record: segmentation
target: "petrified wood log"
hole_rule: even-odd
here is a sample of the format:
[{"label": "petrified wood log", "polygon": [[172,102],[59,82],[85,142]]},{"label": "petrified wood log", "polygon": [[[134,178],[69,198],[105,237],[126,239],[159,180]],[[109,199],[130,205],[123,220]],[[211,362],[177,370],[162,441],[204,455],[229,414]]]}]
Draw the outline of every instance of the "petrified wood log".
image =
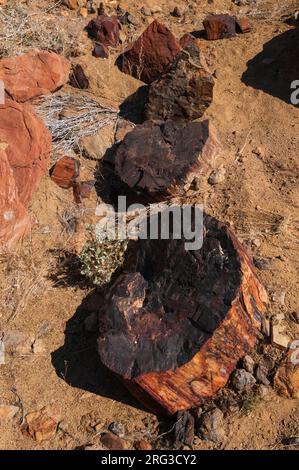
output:
[{"label": "petrified wood log", "polygon": [[182,52],[178,54],[169,72],[150,85],[146,114],[147,119],[162,121],[170,119],[177,121],[191,121],[201,117],[212,102],[213,96],[214,79],[206,66],[205,58],[196,44],[188,44]]},{"label": "petrified wood log", "polygon": [[127,134],[117,150],[115,162],[115,170],[119,177],[132,189],[143,192],[157,200],[183,193],[188,190],[194,177],[208,173],[213,166],[214,161],[220,149],[220,145],[215,128],[206,120],[201,122],[193,122],[183,127],[171,121],[160,124],[156,124],[150,121],[138,126],[131,132]]},{"label": "petrified wood log", "polygon": [[204,216],[204,234],[202,248],[196,251],[185,251],[184,240],[140,240],[133,242],[128,249],[125,273],[118,278],[108,294],[100,315],[100,336],[98,340],[98,350],[103,363],[122,378],[130,391],[152,411],[158,412],[162,409],[170,414],[197,406],[205,399],[214,396],[218,390],[226,384],[239,359],[251,351],[256,341],[268,297],[256,276],[251,260],[230,229],[210,216]]}]

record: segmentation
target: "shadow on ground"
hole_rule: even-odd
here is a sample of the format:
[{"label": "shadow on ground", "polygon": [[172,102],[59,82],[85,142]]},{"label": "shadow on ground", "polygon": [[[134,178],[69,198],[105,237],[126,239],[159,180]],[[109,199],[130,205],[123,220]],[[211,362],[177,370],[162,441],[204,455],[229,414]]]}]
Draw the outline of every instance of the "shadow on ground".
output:
[{"label": "shadow on ground", "polygon": [[99,334],[95,324],[95,331],[90,332],[86,331],[85,322],[86,318],[90,316],[92,312],[96,312],[103,301],[104,296],[104,292],[96,290],[87,296],[78,308],[73,316],[67,323],[65,333],[65,340],[64,345],[51,354],[52,363],[58,376],[71,386],[105,397],[109,398],[136,408],[144,410],[141,404],[135,400],[121,383],[116,376],[109,371],[101,362],[97,350],[97,338]]},{"label": "shadow on ground", "polygon": [[[278,98],[292,105],[291,98],[292,89],[291,88],[291,83],[296,80],[299,80],[299,28],[295,28],[287,31],[275,37],[268,42],[264,44],[263,49],[260,53],[247,63],[247,69],[242,77],[242,81],[247,85]],[[299,99],[299,92],[297,96]]]}]

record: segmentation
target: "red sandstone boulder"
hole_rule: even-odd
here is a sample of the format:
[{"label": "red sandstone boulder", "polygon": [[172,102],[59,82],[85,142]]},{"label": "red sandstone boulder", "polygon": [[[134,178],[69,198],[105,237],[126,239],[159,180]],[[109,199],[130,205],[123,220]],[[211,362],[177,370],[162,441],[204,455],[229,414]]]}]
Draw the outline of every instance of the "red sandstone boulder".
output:
[{"label": "red sandstone boulder", "polygon": [[67,82],[69,77],[70,67],[69,62],[64,58],[52,52],[42,51],[33,51],[20,56],[7,58],[0,60],[0,78],[4,83],[5,90],[10,97],[19,102],[24,102],[33,98],[55,91]]},{"label": "red sandstone boulder", "polygon": [[148,27],[138,39],[132,44],[128,48],[118,59],[118,65],[123,72],[131,75],[149,84],[158,78],[163,74],[167,72],[174,59],[181,50],[181,46],[175,37],[167,27],[155,20]]},{"label": "red sandstone boulder", "polygon": [[0,249],[9,248],[30,229],[31,221],[26,209],[38,184],[45,171],[51,148],[51,137],[41,120],[37,118],[30,106],[19,104],[8,99],[6,104],[0,106],[0,226]]}]

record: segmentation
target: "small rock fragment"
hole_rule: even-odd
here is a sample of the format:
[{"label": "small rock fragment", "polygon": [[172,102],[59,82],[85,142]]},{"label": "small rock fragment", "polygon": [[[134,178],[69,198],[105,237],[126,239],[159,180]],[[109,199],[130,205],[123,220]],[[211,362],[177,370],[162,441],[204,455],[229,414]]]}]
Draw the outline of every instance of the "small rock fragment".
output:
[{"label": "small rock fragment", "polygon": [[252,374],[254,370],[255,363],[253,359],[250,355],[246,355],[243,359],[243,368],[248,372]]},{"label": "small rock fragment", "polygon": [[285,362],[278,370],[274,378],[274,388],[279,394],[284,396],[288,398],[292,398],[299,399],[299,354],[296,349],[290,349],[287,358]]},{"label": "small rock fragment", "polygon": [[283,349],[287,349],[289,345],[290,341],[290,339],[286,333],[285,332],[284,319],[285,321],[284,314],[279,314],[272,318],[271,325],[271,340],[273,345],[279,348]]},{"label": "small rock fragment", "polygon": [[209,177],[208,182],[212,185],[216,185],[222,183],[225,179],[226,170],[225,169],[223,166],[218,167],[220,168],[214,170]]},{"label": "small rock fragment", "polygon": [[151,9],[144,6],[142,6],[141,10],[140,10],[143,15],[146,16],[151,16],[152,14]]},{"label": "small rock fragment", "polygon": [[82,89],[86,89],[89,88],[89,81],[85,74],[83,69],[81,65],[80,64],[76,64],[73,68],[73,69],[70,75],[70,85],[76,88]]},{"label": "small rock fragment", "polygon": [[20,410],[18,406],[10,405],[0,404],[0,422],[4,421],[8,421],[14,418],[19,411]]},{"label": "small rock fragment", "polygon": [[75,180],[79,175],[80,167],[80,162],[72,157],[64,156],[51,168],[50,173],[51,179],[59,186],[64,189],[68,189],[72,187]]},{"label": "small rock fragment", "polygon": [[95,180],[89,180],[91,181],[74,182],[73,185],[73,189],[74,199],[77,204],[80,204],[82,201],[82,199],[86,199],[90,198],[91,192],[95,185]]},{"label": "small rock fragment", "polygon": [[256,382],[256,380],[252,374],[243,369],[237,369],[232,373],[231,380],[232,387],[238,392],[241,392],[246,391],[251,389]]},{"label": "small rock fragment", "polygon": [[260,270],[268,270],[271,268],[272,260],[273,259],[269,258],[255,256],[253,258],[254,265]]},{"label": "small rock fragment", "polygon": [[182,9],[180,7],[176,6],[172,12],[172,14],[171,12],[172,16],[177,17],[182,17],[184,13]]},{"label": "small rock fragment", "polygon": [[125,448],[125,444],[123,440],[121,438],[110,432],[109,433],[105,433],[101,436],[100,440],[101,442],[107,449],[112,450],[124,450]]},{"label": "small rock fragment", "polygon": [[92,20],[87,25],[86,29],[90,37],[101,44],[105,46],[117,47],[119,44],[119,36],[120,28],[117,16],[110,16],[103,14]]},{"label": "small rock fragment", "polygon": [[108,429],[114,434],[122,438],[125,436],[126,432],[125,428],[123,424],[119,422],[113,422],[109,425]]},{"label": "small rock fragment", "polygon": [[51,439],[55,436],[60,419],[59,414],[55,408],[49,406],[37,411],[28,413],[25,417],[25,420],[21,430],[23,434],[25,434],[32,438],[38,442]]},{"label": "small rock fragment", "polygon": [[109,54],[110,55],[108,47],[102,44],[95,42],[94,44],[93,53],[92,51],[93,56],[97,58],[101,58],[105,59],[109,58]]},{"label": "small rock fragment", "polygon": [[223,426],[224,419],[223,418],[223,414],[220,409],[216,408],[214,410],[207,412],[202,415],[201,421],[201,425],[199,431],[199,435],[202,439],[214,442],[215,443],[222,443],[225,436],[225,432]]},{"label": "small rock fragment", "polygon": [[134,445],[135,449],[138,450],[143,451],[152,450],[152,446],[148,441],[144,440],[139,440],[141,441],[137,441]]},{"label": "small rock fragment", "polygon": [[185,412],[177,412],[177,418],[174,429],[174,445],[177,446],[181,444],[185,444],[191,446],[193,442],[194,438],[194,427],[195,421],[193,416],[187,411]]},{"label": "small rock fragment", "polygon": [[266,386],[270,386],[270,382],[267,377],[269,372],[266,366],[262,364],[258,364],[256,368],[255,375],[257,382],[257,383],[262,384]]},{"label": "small rock fragment", "polygon": [[232,37],[236,35],[236,22],[235,18],[227,14],[216,14],[207,16],[203,22],[204,27],[206,31],[207,37],[210,40],[214,40]]},{"label": "small rock fragment", "polygon": [[252,25],[248,18],[244,17],[237,17],[236,20],[236,31],[239,33],[243,33],[250,32],[252,29]]}]

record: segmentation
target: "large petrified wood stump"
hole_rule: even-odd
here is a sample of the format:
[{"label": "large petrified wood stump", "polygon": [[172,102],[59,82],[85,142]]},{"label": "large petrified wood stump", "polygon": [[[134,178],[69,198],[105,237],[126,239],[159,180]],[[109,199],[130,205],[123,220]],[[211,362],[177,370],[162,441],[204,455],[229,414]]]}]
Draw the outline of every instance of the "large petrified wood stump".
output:
[{"label": "large petrified wood stump", "polygon": [[267,299],[266,293],[257,278],[251,261],[243,248],[229,229],[212,217],[205,216],[203,247],[196,251],[185,251],[184,240],[137,240],[128,249],[124,275],[120,275],[110,291],[100,313],[100,336],[98,340],[99,353],[103,363],[122,378],[132,393],[148,407],[157,412],[163,410],[171,414],[197,406],[206,398],[211,397],[226,384],[239,359],[250,352],[256,341]]},{"label": "large petrified wood stump", "polygon": [[205,120],[201,122],[193,122],[183,127],[171,121],[159,124],[148,121],[141,125],[136,126],[134,130],[127,134],[117,150],[115,161],[115,170],[120,179],[132,189],[145,193],[156,200],[162,200],[166,197],[182,194],[189,188],[195,176],[207,174],[211,171],[220,149],[220,145],[215,128],[209,121]]}]

